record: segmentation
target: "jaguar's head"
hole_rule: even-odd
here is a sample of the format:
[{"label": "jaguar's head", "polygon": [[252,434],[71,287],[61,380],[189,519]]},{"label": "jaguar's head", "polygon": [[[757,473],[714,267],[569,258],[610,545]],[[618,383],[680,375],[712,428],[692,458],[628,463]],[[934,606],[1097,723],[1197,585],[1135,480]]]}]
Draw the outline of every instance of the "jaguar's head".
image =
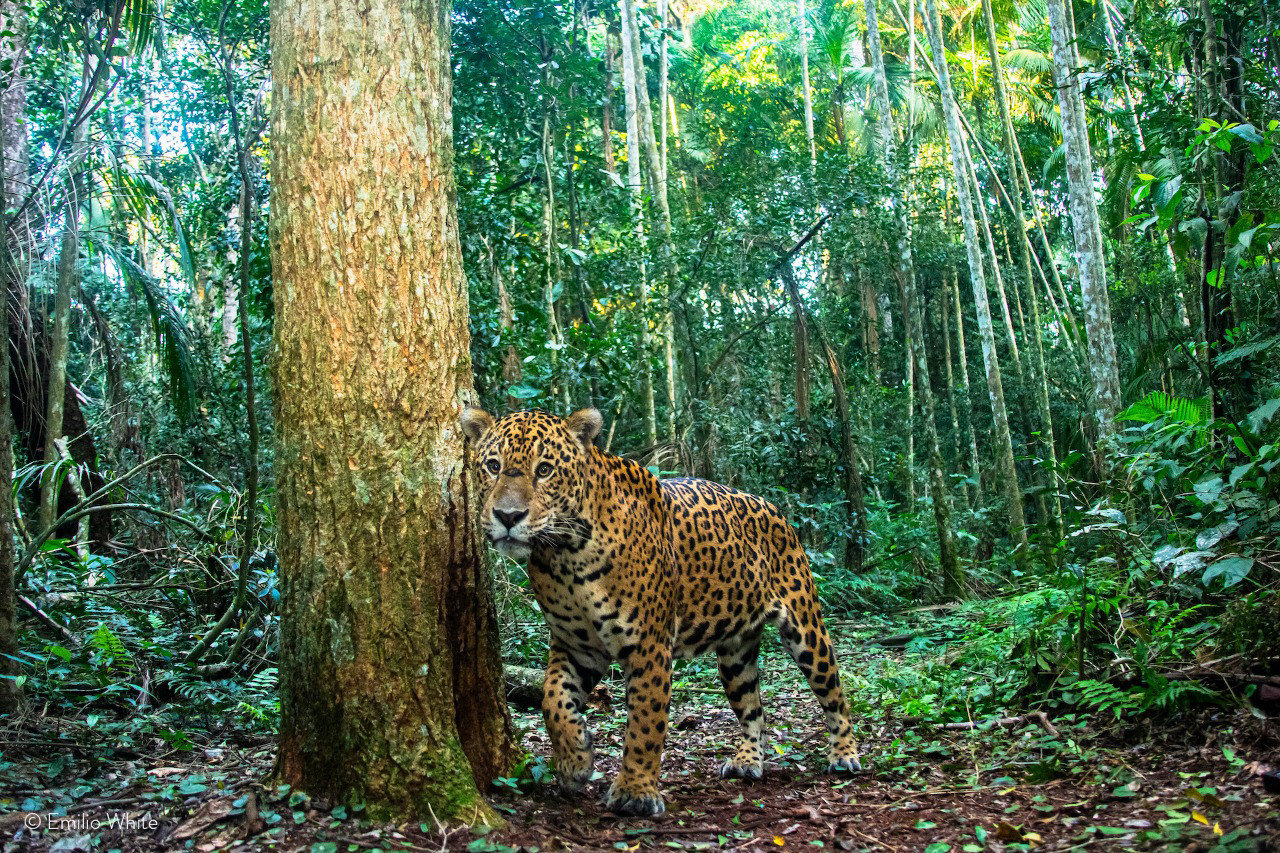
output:
[{"label": "jaguar's head", "polygon": [[582,409],[565,419],[539,411],[516,412],[495,420],[489,413],[474,407],[465,409],[459,418],[463,431],[473,443],[484,500],[480,518],[486,536],[501,553],[518,560],[527,559],[535,543],[554,544],[579,531],[589,457],[593,441],[601,429],[602,417],[595,408]]}]

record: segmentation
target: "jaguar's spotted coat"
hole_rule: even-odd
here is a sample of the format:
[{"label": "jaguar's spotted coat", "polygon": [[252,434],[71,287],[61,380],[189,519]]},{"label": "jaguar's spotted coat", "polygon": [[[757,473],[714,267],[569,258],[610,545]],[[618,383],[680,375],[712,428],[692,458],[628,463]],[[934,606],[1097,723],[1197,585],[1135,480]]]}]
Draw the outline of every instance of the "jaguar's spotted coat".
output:
[{"label": "jaguar's spotted coat", "polygon": [[745,733],[740,749],[721,768],[722,777],[760,778],[763,772],[764,730],[756,666],[762,627],[772,621],[823,707],[829,738],[829,772],[861,769],[830,639],[824,625],[806,555],[791,527],[774,506],[760,498],[709,481],[690,479],[659,480],[639,464],[599,451],[593,443],[601,427],[601,415],[591,408],[562,419],[542,412],[520,412],[497,419],[476,408],[463,411],[460,423],[473,444],[484,495],[482,523],[488,539],[502,552],[527,562],[532,588],[550,627],[551,646],[542,699],[559,781],[567,789],[580,789],[592,775],[592,741],[583,716],[585,698],[614,659],[620,662],[627,680],[627,724],[622,765],[604,800],[608,808],[623,814],[651,816],[664,811],[659,786],[660,762],[667,730],[672,658],[716,652],[723,686]]}]

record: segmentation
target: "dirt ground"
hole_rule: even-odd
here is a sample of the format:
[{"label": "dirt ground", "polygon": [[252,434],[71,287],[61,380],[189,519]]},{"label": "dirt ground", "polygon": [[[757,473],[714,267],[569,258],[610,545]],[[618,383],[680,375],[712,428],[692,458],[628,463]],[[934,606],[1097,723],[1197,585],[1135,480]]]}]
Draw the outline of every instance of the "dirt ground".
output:
[{"label": "dirt ground", "polygon": [[[527,758],[518,777],[498,780],[489,800],[506,825],[490,831],[425,822],[396,826],[372,823],[358,810],[310,799],[302,792],[266,786],[273,762],[273,738],[210,720],[207,729],[221,734],[148,755],[95,740],[82,724],[0,731],[0,838],[4,853],[23,851],[304,851],[308,853],[451,850],[493,853],[512,851],[709,849],[738,850],[970,851],[1151,849],[1189,851],[1280,850],[1280,792],[1267,791],[1265,774],[1280,769],[1280,724],[1245,706],[1200,711],[1180,718],[1026,717],[1001,725],[978,721],[969,729],[937,727],[868,701],[850,678],[866,771],[852,778],[821,775],[825,740],[816,703],[777,647],[765,651],[763,692],[771,750],[765,781],[719,780],[717,767],[736,747],[739,728],[718,687],[711,661],[678,671],[663,778],[667,812],[656,820],[621,819],[606,812],[598,802],[617,766],[625,716],[620,683],[605,684],[589,712],[597,742],[597,778],[578,796],[561,796],[549,770],[550,745],[538,714],[513,712]],[[858,655],[862,673],[884,672],[905,665],[902,650],[869,652],[861,640],[841,652],[846,661]]]},{"label": "dirt ground", "polygon": [[[24,771],[11,744],[0,799],[0,831],[5,851],[146,850],[299,850],[320,853],[365,850],[637,850],[650,848],[750,850],[796,849],[921,851],[1117,849],[1280,850],[1280,796],[1265,791],[1260,774],[1275,744],[1274,727],[1243,713],[1211,715],[1158,732],[1141,745],[1086,746],[1088,730],[1080,731],[1080,762],[1063,765],[1061,775],[1036,781],[1046,733],[1039,723],[983,730],[927,732],[918,755],[883,749],[903,741],[908,729],[881,728],[865,743],[866,773],[850,779],[824,776],[807,769],[819,760],[822,736],[807,723],[772,714],[776,751],[763,782],[722,781],[715,771],[737,735],[732,715],[699,697],[676,702],[664,776],[667,813],[656,820],[619,819],[604,811],[597,801],[616,765],[623,713],[618,707],[596,712],[601,775],[583,795],[561,798],[554,783],[505,780],[490,799],[508,825],[485,834],[429,823],[398,827],[370,824],[354,812],[263,786],[272,761],[271,743],[228,742],[155,758],[107,758],[82,752],[68,761],[87,764],[103,785],[66,809],[66,817],[30,830],[24,802],[39,793],[37,773]],[[532,754],[534,777],[545,771],[550,746],[536,716],[519,715],[525,746]],[[797,697],[781,707],[803,713],[808,706]],[[1234,731],[1233,744],[1223,743],[1215,731]],[[1116,772],[1130,781],[1113,786]]]}]

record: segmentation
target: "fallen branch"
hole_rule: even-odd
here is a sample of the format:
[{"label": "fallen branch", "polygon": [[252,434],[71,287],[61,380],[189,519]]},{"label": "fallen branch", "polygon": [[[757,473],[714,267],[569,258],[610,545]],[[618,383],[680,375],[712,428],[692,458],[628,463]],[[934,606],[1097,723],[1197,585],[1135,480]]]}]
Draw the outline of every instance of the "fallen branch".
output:
[{"label": "fallen branch", "polygon": [[[1059,732],[1044,712],[1037,711],[1028,714],[977,721],[958,722],[946,723],[936,727],[946,730],[975,730],[986,727],[995,727],[1002,728],[1019,726],[1034,723],[1039,725],[1051,736],[1059,736]],[[928,722],[922,718],[907,718],[908,724],[916,724]]]},{"label": "fallen branch", "polygon": [[37,620],[57,633],[70,645],[74,647],[79,646],[79,640],[64,626],[59,623],[41,609],[30,599],[23,595],[17,595],[18,601],[34,615]]},{"label": "fallen branch", "polygon": [[1202,667],[1194,667],[1188,669],[1162,673],[1163,677],[1171,681],[1211,681],[1215,680],[1229,684],[1252,684],[1262,686],[1280,687],[1280,677],[1268,675],[1239,672],[1222,672]]}]

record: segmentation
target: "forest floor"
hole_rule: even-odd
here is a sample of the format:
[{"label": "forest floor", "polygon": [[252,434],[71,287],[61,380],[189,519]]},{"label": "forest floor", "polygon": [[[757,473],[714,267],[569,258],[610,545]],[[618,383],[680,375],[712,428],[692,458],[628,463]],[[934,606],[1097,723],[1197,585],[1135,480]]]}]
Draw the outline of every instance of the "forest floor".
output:
[{"label": "forest floor", "polygon": [[[300,792],[265,787],[273,759],[272,738],[263,732],[229,728],[203,738],[190,731],[191,749],[163,749],[148,757],[94,738],[92,721],[57,721],[56,731],[0,732],[0,838],[8,851],[278,850],[317,853],[438,850],[513,851],[690,849],[763,850],[967,851],[1109,849],[1280,850],[1280,795],[1265,790],[1261,774],[1280,766],[1280,725],[1243,709],[1210,709],[1154,722],[1091,717],[1027,718],[999,726],[979,719],[971,729],[955,729],[866,707],[857,715],[866,771],[852,778],[821,775],[825,743],[816,702],[775,642],[763,654],[764,698],[772,749],[765,780],[754,783],[718,779],[718,766],[737,746],[738,726],[719,689],[711,659],[679,668],[662,782],[668,812],[655,820],[618,819],[598,803],[618,762],[625,712],[617,682],[598,690],[590,714],[596,734],[598,777],[581,796],[561,797],[547,770],[550,746],[538,714],[515,712],[528,757],[520,777],[500,780],[491,800],[508,825],[483,834],[428,822],[401,827],[370,823],[359,811],[312,800]],[[859,673],[912,665],[906,650],[866,644],[869,632],[852,625],[834,629],[856,708]]]}]

